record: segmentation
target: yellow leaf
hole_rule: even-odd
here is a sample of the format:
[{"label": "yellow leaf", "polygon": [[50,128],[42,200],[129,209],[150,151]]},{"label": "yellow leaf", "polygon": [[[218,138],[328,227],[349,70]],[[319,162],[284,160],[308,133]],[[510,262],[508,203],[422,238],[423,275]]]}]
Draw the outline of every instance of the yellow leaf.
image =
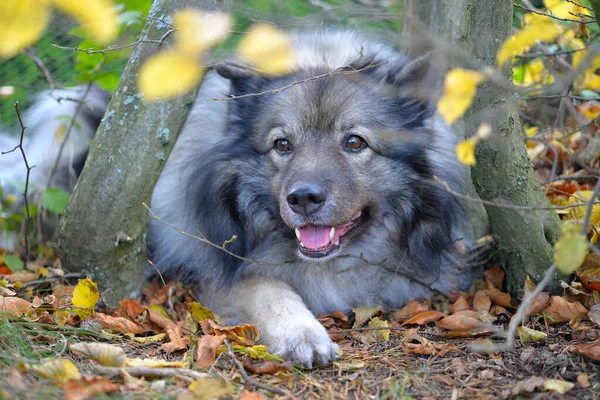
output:
[{"label": "yellow leaf", "polygon": [[146,358],[142,359],[136,358],[126,358],[126,365],[129,367],[137,367],[160,368],[166,367],[169,368],[185,368],[189,366],[183,361],[168,361],[159,359],[151,358]]},{"label": "yellow leaf", "polygon": [[118,35],[118,23],[117,16],[114,4],[111,0],[49,0],[53,5],[61,11],[75,18],[84,28],[94,40],[102,44],[107,44],[113,41]]},{"label": "yellow leaf", "polygon": [[224,380],[216,378],[208,378],[199,378],[190,384],[189,388],[187,389],[194,393],[194,399],[199,400],[208,400],[224,398],[230,398],[234,391],[234,388],[231,384]]},{"label": "yellow leaf", "polygon": [[532,343],[544,339],[547,335],[546,333],[522,326],[520,326],[517,330],[521,343]]},{"label": "yellow leaf", "polygon": [[453,123],[464,114],[471,104],[476,93],[476,86],[485,80],[485,75],[474,71],[462,69],[454,69],[449,71],[445,78],[444,89],[444,94],[437,104],[438,111],[448,125]]},{"label": "yellow leaf", "polygon": [[133,336],[132,338],[135,342],[143,344],[155,342],[161,342],[166,339],[167,336],[165,332],[160,334],[150,336],[140,337]]},{"label": "yellow leaf", "polygon": [[[373,337],[377,341],[385,341],[389,340],[390,334],[390,330],[375,330],[369,332]],[[391,326],[388,321],[382,320],[378,317],[374,317],[368,324],[368,328],[383,328]]]},{"label": "yellow leaf", "polygon": [[70,349],[78,354],[80,354],[95,361],[101,365],[112,367],[123,367],[126,363],[126,358],[124,350],[119,347],[105,343],[85,343],[77,343],[70,345]]},{"label": "yellow leaf", "polygon": [[[567,202],[567,205],[583,204],[588,202],[592,195],[593,195],[593,191],[589,190],[585,190],[583,191],[577,191],[571,196]],[[583,220],[585,216],[587,209],[587,205],[581,205],[583,206],[569,208],[567,214],[567,218],[573,220]],[[597,226],[600,222],[600,204],[595,204],[592,208],[592,212],[590,217],[590,221],[593,226]]]},{"label": "yellow leaf", "polygon": [[137,80],[138,88],[143,96],[148,100],[163,99],[173,97],[183,94],[192,89],[200,81],[203,71],[203,69],[197,60],[183,53],[174,51],[170,51],[156,54],[144,63],[140,69]]},{"label": "yellow leaf", "polygon": [[587,239],[581,232],[581,226],[571,221],[565,221],[561,226],[562,234],[554,246],[554,261],[559,271],[567,275],[572,273],[581,266],[588,252],[588,243]]},{"label": "yellow leaf", "polygon": [[506,40],[503,44],[497,55],[497,63],[500,68],[515,55],[521,54],[538,41],[551,41],[561,34],[561,28],[555,21],[550,18],[538,15],[531,15],[529,19],[529,24],[520,31]]},{"label": "yellow leaf", "polygon": [[176,48],[181,51],[193,55],[197,55],[217,45],[228,35],[230,27],[232,23],[230,15],[223,13],[205,13],[192,9],[185,9],[175,13],[173,17],[173,24],[178,30],[176,34]]},{"label": "yellow leaf", "polygon": [[238,46],[238,51],[241,57],[255,66],[261,74],[271,76],[282,75],[291,71],[295,65],[296,59],[293,51],[291,38],[288,34],[275,28],[271,25],[263,23],[257,23],[252,25]]},{"label": "yellow leaf", "polygon": [[342,371],[356,371],[362,369],[366,367],[366,363],[364,361],[356,359],[352,359],[347,361],[341,362],[333,362],[333,365],[337,368]]},{"label": "yellow leaf", "polygon": [[0,28],[0,59],[4,59],[11,58],[24,48],[36,42],[45,30],[49,21],[50,11],[47,0],[2,0],[0,3],[0,14],[2,22],[2,28]]},{"label": "yellow leaf", "polygon": [[47,361],[39,365],[26,365],[25,368],[35,372],[45,378],[62,382],[70,380],[80,380],[81,376],[77,368],[70,359],[55,359]]},{"label": "yellow leaf", "polygon": [[458,161],[465,165],[475,165],[476,161],[475,156],[475,149],[477,142],[474,138],[470,138],[460,143],[456,147],[456,153]]},{"label": "yellow leaf", "polygon": [[550,14],[559,18],[575,20],[580,19],[575,14],[591,15],[589,11],[583,7],[581,7],[576,4],[562,0],[544,0],[543,2],[549,14]]},{"label": "yellow leaf", "polygon": [[576,385],[573,383],[560,380],[552,379],[551,379],[544,382],[543,387],[546,390],[554,391],[561,394],[564,394],[573,388]]},{"label": "yellow leaf", "polygon": [[94,308],[99,298],[99,292],[96,284],[90,278],[86,278],[79,281],[73,292],[72,301],[73,306],[76,307],[75,311],[83,318],[86,316],[93,314]]},{"label": "yellow leaf", "polygon": [[191,313],[194,319],[199,322],[205,319],[215,319],[214,313],[205,307],[201,304],[197,302],[193,302],[188,304],[188,309]]},{"label": "yellow leaf", "polygon": [[381,312],[382,308],[380,305],[372,307],[357,307],[352,310],[355,314],[355,322],[352,328],[356,328],[363,325],[373,317]]}]

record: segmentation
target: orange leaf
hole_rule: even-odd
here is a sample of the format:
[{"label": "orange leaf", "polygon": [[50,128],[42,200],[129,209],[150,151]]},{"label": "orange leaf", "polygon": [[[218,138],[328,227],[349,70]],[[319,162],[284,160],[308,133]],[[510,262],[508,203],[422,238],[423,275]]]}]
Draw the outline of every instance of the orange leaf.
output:
[{"label": "orange leaf", "polygon": [[100,321],[104,329],[109,329],[114,332],[121,333],[131,333],[136,334],[146,332],[149,330],[134,322],[122,317],[114,317],[101,313],[97,313],[90,317],[91,319]]},{"label": "orange leaf", "polygon": [[457,313],[457,312],[470,309],[470,307],[466,299],[461,295],[459,295],[459,296],[453,304],[449,306],[450,311],[453,313]]},{"label": "orange leaf", "polygon": [[579,277],[584,286],[590,291],[597,290],[595,291],[600,291],[600,257],[593,253],[589,253],[585,258],[582,266],[576,273]]},{"label": "orange leaf", "polygon": [[600,361],[600,340],[595,340],[595,341],[574,345],[569,347],[569,350],[576,353],[591,359],[598,361]]},{"label": "orange leaf", "polygon": [[29,272],[23,272],[21,273],[5,275],[0,276],[0,278],[1,278],[11,283],[19,282],[24,283],[32,281],[36,279],[37,278],[37,274]]},{"label": "orange leaf", "polygon": [[120,301],[119,304],[126,313],[128,318],[134,321],[136,320],[138,316],[142,314],[144,310],[144,308],[140,303],[138,299],[133,299],[127,298]]},{"label": "orange leaf", "polygon": [[211,366],[214,364],[216,356],[216,349],[221,345],[222,345],[226,337],[223,335],[216,336],[208,335],[203,335],[198,343],[196,359],[195,363],[198,368],[202,368]]},{"label": "orange leaf", "polygon": [[407,353],[425,355],[432,355],[443,356],[450,352],[457,352],[461,350],[453,344],[449,343],[435,343],[429,342],[424,344],[420,343],[401,343],[401,345]]},{"label": "orange leaf", "polygon": [[202,330],[206,334],[221,335],[225,335],[226,339],[241,345],[248,346],[252,346],[261,338],[257,327],[248,324],[241,326],[236,326],[224,327],[220,326],[211,320],[206,320],[201,323]]},{"label": "orange leaf", "polygon": [[245,362],[244,367],[248,370],[260,375],[267,374],[274,374],[283,371],[292,371],[293,369],[292,363],[288,361],[282,363],[277,361],[265,361],[258,363],[253,363]]},{"label": "orange leaf", "polygon": [[505,274],[502,268],[498,266],[492,268],[485,271],[484,275],[487,283],[491,284],[493,288],[494,287],[500,290],[502,289],[503,281],[504,283]]},{"label": "orange leaf", "polygon": [[549,292],[541,292],[532,302],[528,308],[525,313],[525,319],[533,315],[537,315],[539,313],[550,304],[550,299]]},{"label": "orange leaf", "polygon": [[489,325],[473,317],[465,315],[455,314],[444,317],[442,320],[436,322],[436,326],[443,329],[452,330],[457,330],[466,331],[474,329],[479,328],[489,327]]},{"label": "orange leaf", "polygon": [[265,400],[265,398],[262,394],[258,393],[259,392],[245,390],[242,394],[239,400]]},{"label": "orange leaf", "polygon": [[393,311],[391,314],[392,319],[398,322],[401,322],[412,317],[413,316],[424,311],[429,311],[429,306],[416,301],[411,301],[403,307],[401,309]]},{"label": "orange leaf", "polygon": [[28,302],[23,299],[15,297],[8,297],[0,296],[0,315],[6,315],[10,316],[19,317],[25,312],[32,307],[32,303]]},{"label": "orange leaf", "polygon": [[85,400],[96,396],[102,394],[113,392],[119,390],[121,386],[120,384],[113,383],[106,377],[82,377],[82,380],[70,380],[63,383],[64,395],[65,400]]},{"label": "orange leaf", "polygon": [[473,309],[476,311],[489,311],[489,310],[491,306],[491,301],[490,297],[486,294],[486,292],[482,290],[480,290],[475,293],[473,301]]},{"label": "orange leaf", "polygon": [[429,311],[425,311],[420,313],[405,321],[402,325],[416,324],[419,325],[425,325],[431,322],[437,321],[446,315],[438,311],[431,310]]},{"label": "orange leaf", "polygon": [[485,290],[485,293],[488,295],[492,302],[494,304],[502,306],[506,308],[515,308],[511,304],[511,297],[509,293],[502,292],[495,288],[490,288]]},{"label": "orange leaf", "polygon": [[169,354],[175,351],[186,349],[189,341],[189,337],[182,337],[182,326],[185,321],[181,320],[176,324],[171,322],[171,325],[167,326],[165,330],[170,340],[170,342],[163,344],[160,348]]},{"label": "orange leaf", "polygon": [[578,317],[583,320],[588,320],[588,311],[582,304],[576,301],[574,302],[569,302],[563,298],[558,296],[552,296],[550,299],[550,304],[540,312],[549,317],[549,323],[569,322],[573,317]]}]

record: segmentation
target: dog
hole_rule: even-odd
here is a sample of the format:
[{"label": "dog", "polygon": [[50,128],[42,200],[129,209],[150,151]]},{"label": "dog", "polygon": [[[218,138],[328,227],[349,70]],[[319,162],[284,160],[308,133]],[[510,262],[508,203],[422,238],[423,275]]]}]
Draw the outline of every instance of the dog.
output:
[{"label": "dog", "polygon": [[310,366],[334,360],[338,349],[315,315],[337,311],[349,312],[353,307],[381,305],[385,309],[402,307],[409,300],[428,297],[435,291],[447,294],[470,286],[470,272],[457,261],[456,251],[467,225],[458,202],[444,185],[460,193],[463,189],[465,169],[455,159],[456,137],[434,112],[443,74],[431,54],[413,60],[385,45],[344,30],[324,30],[292,34],[296,68],[285,76],[265,77],[239,61],[223,62],[207,75],[189,117],[153,192],[151,207],[160,218],[204,240],[193,239],[156,220],[149,219],[149,249],[151,257],[163,276],[193,283],[199,300],[231,324],[252,323],[260,329],[261,339],[272,352],[295,363]]}]

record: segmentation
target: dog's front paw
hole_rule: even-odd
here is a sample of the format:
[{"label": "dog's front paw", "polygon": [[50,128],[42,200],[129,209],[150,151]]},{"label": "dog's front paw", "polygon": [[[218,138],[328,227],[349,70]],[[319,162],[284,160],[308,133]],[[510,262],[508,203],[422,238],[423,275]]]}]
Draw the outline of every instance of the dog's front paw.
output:
[{"label": "dog's front paw", "polygon": [[315,364],[323,365],[332,360],[336,359],[336,351],[340,348],[330,338],[325,329],[313,316],[309,317],[300,317],[296,319],[288,319],[276,321],[272,321],[263,331],[262,337],[264,342],[268,345],[270,351],[286,360],[290,360],[295,364],[311,367]]}]

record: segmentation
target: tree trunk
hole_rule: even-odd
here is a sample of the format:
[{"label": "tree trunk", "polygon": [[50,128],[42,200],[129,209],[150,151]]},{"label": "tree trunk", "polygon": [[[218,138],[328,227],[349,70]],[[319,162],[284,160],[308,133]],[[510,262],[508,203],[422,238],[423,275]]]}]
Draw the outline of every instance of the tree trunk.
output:
[{"label": "tree trunk", "polygon": [[[540,207],[550,206],[535,177],[532,166],[527,154],[517,110],[517,102],[512,92],[486,83],[479,88],[474,103],[462,121],[466,136],[473,135],[482,121],[492,123],[494,136],[478,145],[476,154],[477,164],[472,169],[473,182],[481,198],[488,201],[509,203],[521,206]],[[480,63],[495,67],[497,52],[505,40],[511,35],[513,11],[513,2],[509,0],[451,0],[440,2],[426,2],[415,0],[405,0],[406,30],[415,38],[419,27],[410,21],[417,20],[429,28],[433,35],[460,46],[473,58]],[[519,210],[512,208],[486,205],[491,230],[499,249],[507,276],[508,289],[514,295],[518,295],[527,274],[535,281],[540,280],[552,262],[552,247],[557,237],[560,221],[555,211],[539,210]],[[502,71],[508,81],[512,81],[511,67],[507,65]],[[468,60],[455,58],[454,62],[463,66],[473,64]],[[559,289],[558,280],[556,276],[550,289]]]},{"label": "tree trunk", "polygon": [[[148,267],[146,251],[147,212],[141,204],[150,201],[152,190],[175,143],[198,90],[170,100],[149,103],[142,101],[136,89],[136,74],[143,62],[159,50],[160,46],[154,43],[140,43],[134,47],[117,89],[109,102],[106,114],[99,127],[90,149],[86,163],[68,205],[60,226],[59,238],[61,261],[67,270],[88,272],[101,287],[113,289],[103,297],[111,303],[122,297],[138,295],[144,283],[145,272]],[[178,9],[192,7],[216,10],[219,0],[155,0],[145,27],[141,34],[142,39],[159,40],[169,27],[158,20],[169,16]]]}]

